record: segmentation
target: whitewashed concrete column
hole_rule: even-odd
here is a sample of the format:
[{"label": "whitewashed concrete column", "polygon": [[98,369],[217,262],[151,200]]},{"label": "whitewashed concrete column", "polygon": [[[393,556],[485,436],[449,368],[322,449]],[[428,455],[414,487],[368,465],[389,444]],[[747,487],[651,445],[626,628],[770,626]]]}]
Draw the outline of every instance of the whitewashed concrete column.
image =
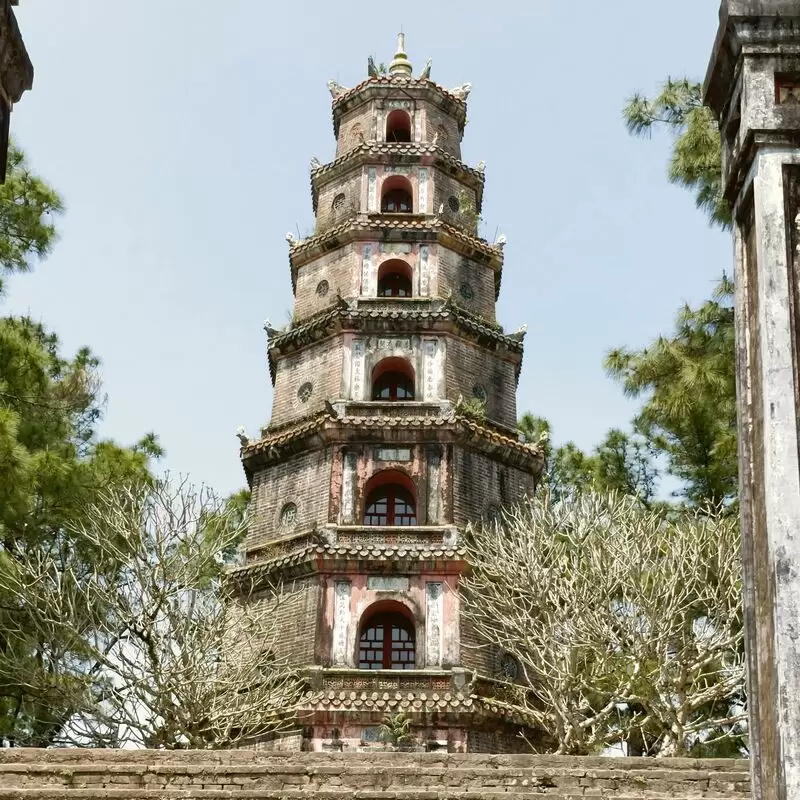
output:
[{"label": "whitewashed concrete column", "polygon": [[745,647],[748,667],[748,702],[753,800],[789,800],[800,797],[800,505],[800,455],[798,437],[800,421],[800,129],[800,116],[793,96],[800,65],[800,4],[795,0],[724,0],[720,13],[720,27],[707,74],[704,100],[719,118],[723,156],[723,193],[732,206],[735,225],[736,353],[740,494],[743,566]]}]

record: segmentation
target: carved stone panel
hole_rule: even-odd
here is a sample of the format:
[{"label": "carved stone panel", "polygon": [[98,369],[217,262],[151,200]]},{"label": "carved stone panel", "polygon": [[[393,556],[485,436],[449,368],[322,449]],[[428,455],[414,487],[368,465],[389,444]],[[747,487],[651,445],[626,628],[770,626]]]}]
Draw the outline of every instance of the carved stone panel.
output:
[{"label": "carved stone panel", "polygon": [[441,667],[443,607],[443,584],[439,582],[427,582],[426,587],[426,627],[425,668]]},{"label": "carved stone panel", "polygon": [[441,449],[439,445],[430,445],[427,449],[426,459],[427,463],[427,479],[428,483],[427,500],[427,524],[441,524],[440,479]]},{"label": "carved stone panel", "polygon": [[340,512],[340,524],[347,525],[355,524],[355,502],[357,458],[355,453],[349,452],[343,453],[342,478],[342,492]]},{"label": "carved stone panel", "polygon": [[370,167],[368,170],[368,212],[373,213],[377,211],[377,173],[375,167]]},{"label": "carved stone panel", "polygon": [[420,246],[420,256],[419,261],[420,265],[419,276],[419,292],[421,297],[427,297],[430,292],[430,271],[429,254],[430,248],[426,245]]},{"label": "carved stone panel", "polygon": [[365,353],[364,342],[361,340],[356,340],[352,343],[351,352],[351,375],[350,398],[355,401],[359,401],[364,399],[364,382],[365,360]]},{"label": "carved stone panel", "polygon": [[343,667],[348,666],[347,650],[350,616],[350,604],[351,582],[346,580],[337,580],[334,584],[334,608],[332,665]]},{"label": "carved stone panel", "polygon": [[418,172],[419,192],[419,213],[428,213],[428,170],[425,168],[420,168]]},{"label": "carved stone panel", "polygon": [[377,265],[373,257],[373,248],[371,244],[364,244],[362,252],[362,271],[361,292],[362,296],[372,297],[377,295]]},{"label": "carved stone panel", "polygon": [[435,339],[426,339],[424,342],[423,354],[424,400],[428,403],[439,399],[441,383],[443,375],[443,364],[442,349],[439,340]]}]

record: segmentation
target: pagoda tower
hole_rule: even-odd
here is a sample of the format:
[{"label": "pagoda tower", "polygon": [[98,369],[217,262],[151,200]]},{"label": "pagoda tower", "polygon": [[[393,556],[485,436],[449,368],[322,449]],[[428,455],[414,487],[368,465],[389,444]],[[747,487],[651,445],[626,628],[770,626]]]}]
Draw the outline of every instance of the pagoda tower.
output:
[{"label": "pagoda tower", "polygon": [[516,388],[522,361],[524,330],[506,335],[494,316],[502,274],[504,237],[490,244],[476,232],[485,179],[483,163],[471,168],[460,160],[469,83],[449,91],[430,80],[430,62],[415,78],[400,33],[396,55],[387,70],[369,59],[367,79],[350,90],[330,81],[336,154],[330,163],[311,162],[311,190],[317,229],[303,240],[287,235],[295,307],[291,324],[281,331],[267,325],[269,367],[274,390],[272,417],[258,441],[246,441],[240,454],[252,492],[251,519],[240,576],[281,584],[285,595],[278,624],[277,653],[304,671],[309,687],[297,732],[262,745],[290,749],[354,751],[379,746],[379,727],[386,717],[401,713],[411,719],[412,734],[430,750],[505,752],[520,749],[520,717],[498,699],[519,668],[511,657],[479,641],[460,614],[459,577],[466,567],[459,539],[467,523],[495,518],[500,508],[532,493],[544,462],[539,447],[521,441],[516,429]]}]

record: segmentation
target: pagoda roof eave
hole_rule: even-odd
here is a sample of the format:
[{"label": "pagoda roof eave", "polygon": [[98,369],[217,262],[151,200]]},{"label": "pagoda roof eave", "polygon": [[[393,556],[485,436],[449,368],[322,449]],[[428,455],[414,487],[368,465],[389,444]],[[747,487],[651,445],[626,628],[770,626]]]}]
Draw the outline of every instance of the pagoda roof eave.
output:
[{"label": "pagoda roof eave", "polygon": [[284,460],[296,452],[321,447],[332,443],[350,441],[355,436],[368,436],[373,432],[380,432],[382,438],[388,430],[420,434],[439,441],[447,440],[467,445],[494,457],[498,456],[514,466],[538,474],[544,466],[544,455],[541,446],[522,442],[513,437],[511,429],[488,420],[473,417],[457,410],[435,417],[340,416],[329,402],[325,409],[277,430],[269,431],[258,441],[254,441],[241,449],[242,463],[249,482],[257,469]]},{"label": "pagoda roof eave", "polygon": [[317,212],[319,191],[322,187],[344,174],[367,164],[374,164],[380,161],[395,164],[406,159],[417,157],[423,159],[427,157],[432,165],[442,168],[449,174],[462,180],[465,184],[476,191],[476,210],[481,211],[485,178],[485,173],[464,163],[439,146],[431,143],[395,143],[373,141],[363,143],[332,162],[311,170],[311,186],[313,211]]},{"label": "pagoda roof eave", "polygon": [[396,240],[407,242],[411,233],[417,241],[438,242],[467,258],[471,258],[495,270],[495,297],[499,296],[504,258],[502,246],[491,244],[454,226],[435,215],[408,215],[375,213],[359,215],[323,233],[291,244],[289,256],[293,291],[296,291],[297,272],[300,267],[329,252],[354,241],[369,241],[377,239],[387,242]]},{"label": "pagoda roof eave", "polygon": [[339,94],[332,99],[333,133],[338,137],[341,118],[347,112],[372,99],[383,96],[387,93],[400,88],[412,97],[418,97],[427,99],[454,116],[462,133],[466,122],[466,101],[438,84],[426,78],[417,78],[382,75],[369,78]]},{"label": "pagoda roof eave", "polygon": [[385,321],[392,326],[393,333],[406,328],[410,331],[449,328],[463,334],[481,344],[504,347],[509,353],[520,355],[518,370],[521,366],[524,333],[504,334],[502,330],[446,300],[432,299],[428,309],[352,308],[341,300],[335,305],[318,313],[301,324],[285,332],[270,331],[268,350],[272,380],[275,381],[275,356],[294,351],[344,330],[362,330],[374,323]]}]

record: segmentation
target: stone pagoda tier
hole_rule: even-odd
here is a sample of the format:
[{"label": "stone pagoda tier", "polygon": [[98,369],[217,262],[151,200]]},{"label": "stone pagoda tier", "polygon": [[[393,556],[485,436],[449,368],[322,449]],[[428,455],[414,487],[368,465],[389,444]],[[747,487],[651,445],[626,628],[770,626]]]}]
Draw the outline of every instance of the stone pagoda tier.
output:
[{"label": "stone pagoda tier", "polygon": [[448,91],[430,80],[430,64],[414,78],[400,34],[397,54],[386,72],[369,61],[369,78],[351,90],[330,82],[337,157],[327,165],[311,160],[311,187],[317,230],[304,241],[287,234],[295,302],[291,326],[279,331],[267,326],[269,367],[274,389],[272,417],[258,441],[247,441],[240,454],[252,490],[251,521],[240,579],[282,583],[285,594],[276,649],[307,675],[309,689],[296,733],[267,745],[284,748],[357,750],[377,746],[383,718],[401,712],[411,718],[414,736],[428,748],[499,753],[520,749],[520,716],[500,700],[518,668],[511,656],[479,642],[460,613],[459,578],[466,566],[459,538],[468,522],[493,519],[499,508],[532,493],[544,462],[539,447],[522,442],[516,431],[516,388],[522,361],[524,331],[506,335],[494,316],[502,275],[504,237],[491,244],[476,235],[484,188],[484,166],[470,167],[460,160],[469,84]]}]

